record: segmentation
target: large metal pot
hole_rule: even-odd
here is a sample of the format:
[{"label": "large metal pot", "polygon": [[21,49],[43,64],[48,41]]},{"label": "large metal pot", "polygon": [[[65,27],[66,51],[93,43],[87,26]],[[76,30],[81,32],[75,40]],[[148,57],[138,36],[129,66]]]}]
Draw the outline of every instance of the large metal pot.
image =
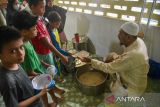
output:
[{"label": "large metal pot", "polygon": [[[105,91],[107,76],[107,74],[102,72],[103,71],[101,71],[94,69],[89,65],[84,65],[86,66],[83,66],[76,71],[76,76],[75,74],[77,83],[79,89],[85,94],[87,95],[91,95],[95,96],[103,93]],[[79,76],[80,76],[88,70],[90,70],[90,71],[102,73],[105,79],[100,83],[98,85],[92,86],[88,86],[84,84],[81,84],[83,83],[79,80]]]}]

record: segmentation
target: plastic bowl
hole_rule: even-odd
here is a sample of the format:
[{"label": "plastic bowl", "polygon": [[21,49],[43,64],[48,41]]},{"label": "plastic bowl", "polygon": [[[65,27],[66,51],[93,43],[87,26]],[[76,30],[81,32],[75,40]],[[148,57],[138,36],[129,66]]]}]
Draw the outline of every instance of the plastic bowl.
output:
[{"label": "plastic bowl", "polygon": [[37,90],[41,90],[42,89],[46,86],[48,86],[48,89],[54,88],[55,84],[55,81],[51,79],[53,78],[48,74],[42,74],[40,75],[39,75],[35,77],[34,78],[32,81],[33,88]]}]

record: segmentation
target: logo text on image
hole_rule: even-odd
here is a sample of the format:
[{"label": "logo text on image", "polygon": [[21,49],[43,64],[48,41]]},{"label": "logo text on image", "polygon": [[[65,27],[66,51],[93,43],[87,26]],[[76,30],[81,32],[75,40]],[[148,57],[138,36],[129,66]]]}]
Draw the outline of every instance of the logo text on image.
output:
[{"label": "logo text on image", "polygon": [[138,102],[145,102],[145,101],[144,97],[117,97],[116,100],[116,102],[123,102],[121,101],[126,102],[133,102],[131,101]]},{"label": "logo text on image", "polygon": [[108,97],[107,96],[106,101],[110,103],[121,102],[133,102],[131,101],[138,102],[145,102],[145,101],[144,97],[116,97],[113,95],[112,95]]}]

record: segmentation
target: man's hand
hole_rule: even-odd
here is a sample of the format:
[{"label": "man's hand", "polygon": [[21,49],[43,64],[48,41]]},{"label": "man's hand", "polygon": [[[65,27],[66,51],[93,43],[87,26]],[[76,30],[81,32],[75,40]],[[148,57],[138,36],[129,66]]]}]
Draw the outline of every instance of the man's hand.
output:
[{"label": "man's hand", "polygon": [[82,62],[91,62],[91,58],[85,57],[81,57],[83,58],[80,58]]},{"label": "man's hand", "polygon": [[107,63],[111,62],[119,57],[119,55],[113,52],[109,54],[105,61],[105,63]]},{"label": "man's hand", "polygon": [[112,57],[107,57],[105,61],[105,63],[108,63],[113,61],[115,59]]}]

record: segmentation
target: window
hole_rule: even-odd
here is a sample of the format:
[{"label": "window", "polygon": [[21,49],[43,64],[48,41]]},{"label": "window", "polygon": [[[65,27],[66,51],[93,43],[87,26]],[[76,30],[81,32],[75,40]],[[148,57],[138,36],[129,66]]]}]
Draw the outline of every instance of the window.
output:
[{"label": "window", "polygon": [[135,21],[135,16],[122,15],[122,17],[121,15],[122,20],[133,21]]},{"label": "window", "polygon": [[82,9],[80,8],[76,8],[76,12],[82,12]]},{"label": "window", "polygon": [[90,10],[85,9],[84,12],[84,13],[88,14],[92,14],[92,11]]},{"label": "window", "polygon": [[[57,0],[57,4],[62,7],[68,10],[68,11],[79,12],[87,14],[91,14],[99,16],[109,17],[122,20],[133,21],[140,22],[144,24],[147,24],[150,13],[152,9],[151,8],[153,2],[154,4],[154,0],[146,0],[146,5],[145,2],[142,0]],[[160,26],[160,0],[157,0],[153,10],[153,12],[151,15],[150,25],[159,26]],[[143,14],[142,18],[140,18],[141,16],[141,12],[143,12]],[[144,10],[143,7],[143,5],[144,6]],[[143,11],[142,10],[143,8]]]},{"label": "window", "polygon": [[103,8],[110,8],[110,5],[104,4],[100,4],[100,7]]},{"label": "window", "polygon": [[106,15],[110,17],[117,18],[118,16],[118,14],[114,13],[107,13]]},{"label": "window", "polygon": [[86,6],[86,2],[79,2],[79,5],[82,6]]},{"label": "window", "polygon": [[[133,7],[132,6],[131,11],[137,12],[141,12],[142,8],[140,7]],[[148,9],[145,8],[144,11],[144,13],[147,13]]]},{"label": "window", "polygon": [[70,4],[70,2],[68,1],[64,1],[64,4]]},{"label": "window", "polygon": [[95,11],[94,14],[99,16],[103,16],[104,14],[104,12],[100,11]]},{"label": "window", "polygon": [[127,6],[114,5],[114,9],[121,10],[127,10]]},{"label": "window", "polygon": [[91,7],[97,7],[97,4],[95,3],[89,3],[88,6]]}]

